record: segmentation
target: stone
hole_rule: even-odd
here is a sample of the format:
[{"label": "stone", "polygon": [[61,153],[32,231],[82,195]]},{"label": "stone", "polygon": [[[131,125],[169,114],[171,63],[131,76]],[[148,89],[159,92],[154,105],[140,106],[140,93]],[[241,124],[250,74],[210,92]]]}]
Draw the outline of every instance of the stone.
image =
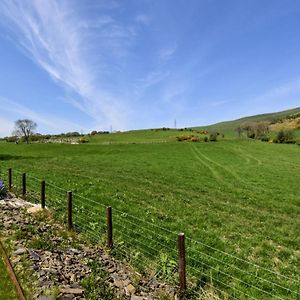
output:
[{"label": "stone", "polygon": [[129,284],[125,289],[127,295],[127,291],[130,295],[132,295],[136,292],[136,288],[131,284]]},{"label": "stone", "polygon": [[67,288],[63,289],[60,291],[64,294],[82,295],[84,293],[84,289],[80,288]]},{"label": "stone", "polygon": [[133,295],[132,295],[130,299],[133,300],[144,300],[144,297]]},{"label": "stone", "polygon": [[[81,280],[93,271],[89,266],[95,262],[99,263],[109,274],[108,286],[116,293],[116,298],[122,297],[127,299],[136,300],[152,300],[157,299],[158,292],[162,291],[173,299],[174,291],[171,287],[156,280],[149,280],[149,278],[145,278],[140,274],[129,269],[119,261],[115,261],[107,252],[97,246],[87,246],[82,242],[73,244],[73,241],[78,242],[77,238],[65,238],[60,236],[61,226],[53,221],[38,221],[34,215],[34,212],[38,212],[42,209],[37,205],[31,207],[32,214],[27,214],[25,209],[21,209],[14,204],[17,200],[13,199],[10,204],[12,205],[5,204],[0,207],[0,229],[7,227],[6,234],[7,236],[15,234],[15,227],[25,233],[23,238],[14,243],[13,249],[16,250],[11,259],[17,269],[20,264],[16,263],[23,259],[22,253],[24,255],[28,252],[26,256],[30,261],[29,269],[36,271],[38,282],[36,282],[37,291],[32,299],[45,300],[49,300],[52,298],[44,295],[44,290],[54,286],[58,288],[60,292],[56,299],[65,300],[85,300],[85,294],[84,289],[80,284]],[[33,249],[26,249],[27,242],[35,237],[35,233],[28,230],[28,224],[35,227],[40,237],[49,239],[53,250]],[[135,286],[131,282],[138,282]],[[103,279],[98,276],[99,282]]]},{"label": "stone", "polygon": [[50,287],[52,285],[52,281],[41,281],[39,284],[39,286],[44,287]]},{"label": "stone", "polygon": [[58,298],[60,300],[71,300],[75,298],[75,295],[71,294],[65,294],[67,295],[63,295]]},{"label": "stone", "polygon": [[16,263],[20,262],[21,258],[20,256],[16,257],[12,257],[11,260],[11,262],[14,264],[18,264]]},{"label": "stone", "polygon": [[54,299],[50,296],[41,296],[36,299],[38,300],[50,300]]},{"label": "stone", "polygon": [[25,248],[20,248],[16,250],[16,252],[15,250],[13,254],[16,255],[21,255],[27,253],[27,249]]},{"label": "stone", "polygon": [[32,259],[32,260],[36,261],[40,260],[40,257],[34,250],[30,249],[28,251]]},{"label": "stone", "polygon": [[39,213],[44,211],[44,209],[40,207],[36,206],[32,207],[31,207],[27,209],[27,212],[33,214]]},{"label": "stone", "polygon": [[114,273],[116,270],[116,268],[114,267],[110,268],[107,270],[109,273]]},{"label": "stone", "polygon": [[81,288],[78,284],[74,283],[73,283],[69,285],[71,286],[69,287],[74,288]]},{"label": "stone", "polygon": [[113,282],[114,286],[116,286],[118,288],[124,287],[122,286],[124,285],[123,282],[119,279],[114,279],[114,284]]}]

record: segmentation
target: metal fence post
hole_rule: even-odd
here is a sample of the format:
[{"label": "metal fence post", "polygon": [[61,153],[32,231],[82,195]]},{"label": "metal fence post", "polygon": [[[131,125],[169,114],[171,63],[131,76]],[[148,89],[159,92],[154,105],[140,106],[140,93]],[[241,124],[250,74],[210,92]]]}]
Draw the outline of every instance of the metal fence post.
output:
[{"label": "metal fence post", "polygon": [[68,229],[71,230],[73,229],[72,211],[72,193],[70,190],[68,193]]},{"label": "metal fence post", "polygon": [[8,170],[8,187],[10,191],[12,188],[12,170],[10,167]]},{"label": "metal fence post", "polygon": [[113,245],[113,239],[112,222],[112,208],[113,207],[109,206],[106,208],[107,224],[107,247],[110,249],[112,249]]},{"label": "metal fence post", "polygon": [[186,269],[185,250],[185,237],[184,233],[179,233],[178,238],[178,245],[179,265],[179,286],[180,296],[181,298],[184,294],[186,289]]},{"label": "metal fence post", "polygon": [[45,208],[45,181],[42,181],[41,184],[41,207],[44,208]]},{"label": "metal fence post", "polygon": [[26,173],[23,173],[22,176],[22,195],[24,199],[26,196]]}]

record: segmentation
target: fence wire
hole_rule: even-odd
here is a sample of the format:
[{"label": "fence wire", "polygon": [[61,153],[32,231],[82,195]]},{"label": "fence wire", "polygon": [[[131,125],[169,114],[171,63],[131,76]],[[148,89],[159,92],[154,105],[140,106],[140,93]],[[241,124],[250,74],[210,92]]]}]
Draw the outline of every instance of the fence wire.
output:
[{"label": "fence wire", "polygon": [[[210,299],[300,299],[300,283],[298,278],[291,277],[214,247],[201,241],[186,237],[186,267],[191,299],[201,299],[209,295]],[[177,233],[159,225],[124,211],[113,208],[113,233],[114,247],[111,253],[117,257],[128,262],[144,274],[148,275],[150,279],[157,278],[173,283],[177,282],[178,260]],[[106,204],[75,193],[73,193],[73,218],[74,228],[94,242],[105,244],[107,231],[106,220]],[[56,185],[52,182],[46,181],[46,207],[52,210],[56,218],[65,223],[67,219],[67,190]],[[27,173],[26,178],[26,200],[35,203],[40,203],[41,191],[41,179]],[[12,191],[17,195],[22,196],[22,172],[14,169],[12,173]],[[0,168],[0,176],[8,186],[8,176],[7,171]]]}]

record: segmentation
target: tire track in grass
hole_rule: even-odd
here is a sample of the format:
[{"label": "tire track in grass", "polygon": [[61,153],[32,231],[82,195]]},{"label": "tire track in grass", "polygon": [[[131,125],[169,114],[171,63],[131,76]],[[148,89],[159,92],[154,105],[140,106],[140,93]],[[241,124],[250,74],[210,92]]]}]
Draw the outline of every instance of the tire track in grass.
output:
[{"label": "tire track in grass", "polygon": [[[240,176],[237,175],[232,171],[218,163],[209,158],[202,153],[197,149],[195,148],[196,146],[191,144],[191,149],[195,150],[194,155],[197,156],[197,160],[199,161],[217,175],[218,181],[224,185],[228,188],[228,192],[236,192],[238,188],[239,190],[240,188],[243,192],[244,189],[251,190],[252,194],[254,195],[250,198],[256,197],[255,195],[259,195],[265,191],[266,190],[262,187],[258,186],[257,185],[256,183],[243,180]],[[233,182],[232,180],[226,181],[224,177],[223,178],[217,170],[216,172],[216,168],[210,167],[212,166],[208,163],[211,163],[218,167],[222,169],[231,175],[236,181]],[[252,210],[257,212],[260,211],[264,211],[264,214],[268,209],[266,208],[255,208]],[[236,203],[237,204],[234,205],[239,206],[241,205]],[[206,162],[203,161],[203,159],[206,159]],[[253,204],[247,203],[251,206]],[[239,185],[237,183],[238,181]]]},{"label": "tire track in grass", "polygon": [[224,184],[225,183],[222,176],[217,172],[215,168],[214,168],[209,164],[201,159],[201,158],[198,151],[197,152],[194,145],[191,145],[191,149],[194,156],[197,160],[198,161],[199,161],[201,165],[205,166],[211,173],[216,180],[217,181],[220,183]]},{"label": "tire track in grass", "polygon": [[240,152],[242,157],[243,157],[243,156],[248,158],[257,163],[257,165],[262,165],[262,161],[257,158],[249,153],[247,150],[243,149],[240,147],[239,147],[235,149],[239,151],[236,152]]},{"label": "tire track in grass", "polygon": [[[61,167],[57,165],[53,165],[53,163],[43,163],[48,166],[52,169],[54,168],[58,170],[64,170],[65,173],[68,169],[70,173],[81,178],[94,179],[98,174],[102,181],[110,182],[110,179],[104,178],[102,173],[97,172],[89,170],[83,170],[77,167],[71,166],[67,166],[72,168]],[[197,154],[197,152],[193,152],[193,148],[195,145],[190,144],[192,152],[199,162],[211,171],[216,180],[220,183],[227,186],[229,192],[236,190],[236,185],[230,184],[224,182],[223,178],[216,169],[211,167],[209,163],[203,161]],[[231,202],[231,205],[233,205],[240,210],[246,212],[252,211],[254,215],[258,213],[263,213],[278,219],[286,220],[285,213],[281,212],[281,216],[275,215],[266,208],[262,208],[258,209],[254,207],[244,207],[243,204]],[[228,206],[228,201],[218,199],[223,203],[221,206]],[[136,179],[136,176],[131,176],[130,179]],[[149,205],[148,201],[141,201],[144,203]],[[123,177],[126,175],[124,173],[119,177]],[[140,190],[136,185],[135,189]],[[128,177],[128,174],[125,176]],[[41,168],[36,168],[39,169]]]},{"label": "tire track in grass", "polygon": [[[73,166],[69,166],[72,168],[68,169],[73,175],[91,180],[98,176],[102,178],[101,180],[105,179],[106,182],[110,182],[110,179],[104,178],[102,173],[97,172],[89,170],[87,171],[83,171],[79,168]],[[197,157],[197,160],[210,170],[218,182],[226,186],[229,190],[230,191],[235,191],[237,188],[235,184],[224,182],[224,178],[213,168],[211,167],[209,163],[207,163],[202,160],[197,156],[197,152],[193,154]],[[131,176],[130,177],[128,173],[126,174],[118,174],[122,179],[125,175],[126,177],[131,179],[136,180],[136,176]],[[240,203],[235,203],[234,205],[243,211],[249,211],[249,207],[245,210]],[[55,169],[60,169],[66,171],[66,167],[62,167],[55,165]],[[139,188],[137,184],[135,187],[136,190],[141,190],[145,192],[143,188]],[[45,165],[51,166],[49,167],[53,168],[53,164],[50,163]],[[254,209],[251,208],[252,211],[257,213],[257,209],[253,208]],[[227,206],[227,201],[223,201],[225,205]],[[259,210],[260,211],[264,211],[264,213],[266,213],[265,209]],[[269,215],[273,215],[274,216],[271,212],[267,212]],[[148,204],[147,200],[142,202],[144,202]],[[194,147],[196,146],[194,145],[190,145]],[[159,185],[165,185],[160,183]],[[156,185],[158,184],[157,182]],[[257,190],[257,185],[256,188]]]},{"label": "tire track in grass", "polygon": [[248,165],[251,164],[249,165],[253,164],[250,162],[254,161],[252,157],[251,156],[246,154],[241,148],[242,147],[238,147],[232,150],[237,154],[237,155],[245,160]]},{"label": "tire track in grass", "polygon": [[[237,182],[240,184],[244,185],[244,189],[245,188],[252,191],[252,193],[258,194],[258,195],[263,192],[264,194],[265,190],[266,189],[262,187],[257,185],[257,183],[248,180],[244,180],[241,176],[238,175],[233,171],[219,163],[211,159],[205,155],[198,149],[197,149],[195,145],[193,145],[193,146],[199,155],[204,159],[225,171],[226,172],[231,175],[232,179],[233,177],[235,181],[233,184],[231,179],[228,184],[229,185],[234,189],[232,190],[237,190]],[[243,188],[243,186],[239,186],[239,188]],[[262,164],[260,160],[258,160],[261,164]]]},{"label": "tire track in grass", "polygon": [[[242,178],[232,171],[227,167],[225,167],[219,163],[211,159],[205,155],[194,145],[192,145],[193,149],[195,150],[198,155],[198,159],[202,162],[204,161],[201,158],[205,159],[208,163],[207,164],[211,169],[212,167],[208,164],[210,163],[223,170],[227,173],[228,173],[236,180],[240,182],[245,183],[242,179]],[[227,184],[231,186],[233,186],[231,179],[229,183],[227,180]],[[216,169],[214,168],[213,168],[214,170]]]}]

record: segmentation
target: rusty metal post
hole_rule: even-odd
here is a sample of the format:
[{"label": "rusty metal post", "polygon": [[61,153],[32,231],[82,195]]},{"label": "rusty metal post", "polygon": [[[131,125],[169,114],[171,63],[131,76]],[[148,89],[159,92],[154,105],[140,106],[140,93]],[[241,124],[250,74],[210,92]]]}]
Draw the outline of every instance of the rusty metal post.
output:
[{"label": "rusty metal post", "polygon": [[41,206],[44,210],[45,206],[45,181],[42,181],[41,184]]},{"label": "rusty metal post", "polygon": [[8,187],[10,191],[12,188],[12,170],[10,167],[8,170]]},{"label": "rusty metal post", "polygon": [[26,194],[26,173],[23,173],[22,176],[22,196],[25,200]]},{"label": "rusty metal post", "polygon": [[68,193],[68,229],[71,230],[73,229],[72,211],[72,193],[70,190]]},{"label": "rusty metal post", "polygon": [[184,294],[186,289],[186,269],[185,250],[185,237],[184,233],[180,233],[178,236],[178,244],[179,264],[179,286],[180,296],[181,298]]},{"label": "rusty metal post", "polygon": [[107,224],[107,247],[110,249],[112,249],[113,245],[113,237],[112,220],[112,208],[113,207],[109,206],[106,208]]},{"label": "rusty metal post", "polygon": [[[8,257],[4,247],[0,239],[0,258],[1,260],[3,255],[3,259],[10,278],[15,288],[18,295],[18,299],[22,300],[26,300],[24,293],[19,283],[15,273]],[[4,270],[2,271],[1,269],[2,273]]]}]

